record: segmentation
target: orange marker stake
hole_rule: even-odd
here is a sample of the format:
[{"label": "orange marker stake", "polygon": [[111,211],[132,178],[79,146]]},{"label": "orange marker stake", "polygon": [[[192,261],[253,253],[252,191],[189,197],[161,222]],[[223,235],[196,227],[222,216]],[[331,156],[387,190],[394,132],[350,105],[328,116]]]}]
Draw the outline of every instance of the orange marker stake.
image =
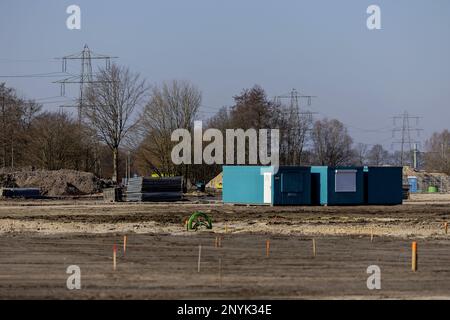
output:
[{"label": "orange marker stake", "polygon": [[266,257],[269,257],[270,251],[270,240],[266,240]]},{"label": "orange marker stake", "polygon": [[415,272],[417,271],[418,258],[417,249],[417,244],[416,242],[412,242],[412,271]]},{"label": "orange marker stake", "polygon": [[117,251],[117,247],[115,243],[113,246],[113,269],[115,272],[116,268],[116,261]]},{"label": "orange marker stake", "polygon": [[127,237],[125,234],[123,242],[123,249],[124,257],[126,253],[127,241]]}]

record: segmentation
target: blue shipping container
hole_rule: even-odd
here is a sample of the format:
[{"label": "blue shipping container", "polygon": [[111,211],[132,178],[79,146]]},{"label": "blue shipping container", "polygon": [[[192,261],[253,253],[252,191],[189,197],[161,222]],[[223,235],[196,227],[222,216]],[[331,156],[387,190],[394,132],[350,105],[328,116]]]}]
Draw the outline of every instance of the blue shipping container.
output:
[{"label": "blue shipping container", "polygon": [[252,166],[223,166],[223,202],[236,204],[277,205],[362,205],[366,204],[375,205],[393,205],[402,203],[402,168],[396,167],[341,167],[335,168],[324,166],[303,167],[289,166],[280,167],[275,175],[271,174],[272,167]]},{"label": "blue shipping container", "polygon": [[367,203],[370,205],[393,205],[402,204],[403,200],[402,179],[402,167],[369,167],[366,176],[366,191]]},{"label": "blue shipping container", "polygon": [[287,167],[280,167],[277,173],[274,177],[274,192],[273,205],[311,205],[311,171],[309,167],[303,167],[293,166]]},{"label": "blue shipping container", "polygon": [[290,205],[307,205],[311,204],[311,173],[309,167],[280,167],[274,176],[271,174],[272,168],[259,166],[223,166],[223,203],[243,204]]},{"label": "blue shipping container", "polygon": [[312,204],[331,205],[360,205],[364,204],[364,184],[363,167],[339,167],[335,168],[324,166],[311,166],[312,182]]},{"label": "blue shipping container", "polygon": [[[224,203],[245,204],[272,204],[273,195],[270,195],[269,201],[265,202],[264,195],[264,182],[265,176],[261,172],[261,166],[223,166],[223,188],[222,195]],[[266,201],[268,197],[266,193]]]}]

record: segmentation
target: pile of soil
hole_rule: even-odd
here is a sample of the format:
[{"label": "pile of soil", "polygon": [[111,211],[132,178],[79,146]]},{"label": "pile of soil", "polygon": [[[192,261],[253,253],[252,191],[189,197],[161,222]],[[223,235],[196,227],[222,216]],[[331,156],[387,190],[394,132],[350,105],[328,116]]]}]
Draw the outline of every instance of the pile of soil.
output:
[{"label": "pile of soil", "polygon": [[429,186],[438,187],[440,192],[450,192],[450,176],[445,173],[435,172],[427,172],[423,170],[415,170],[411,167],[405,166],[403,169],[403,173],[404,177],[413,176],[417,177],[418,189],[422,191],[422,192],[426,192]]},{"label": "pile of soil", "polygon": [[21,171],[6,173],[0,173],[0,187],[16,187],[20,188],[33,187],[41,189],[41,194],[47,196],[66,196],[94,194],[101,192],[104,186],[104,182],[91,173],[72,170],[59,170],[55,171],[41,170],[30,170],[28,171]]}]

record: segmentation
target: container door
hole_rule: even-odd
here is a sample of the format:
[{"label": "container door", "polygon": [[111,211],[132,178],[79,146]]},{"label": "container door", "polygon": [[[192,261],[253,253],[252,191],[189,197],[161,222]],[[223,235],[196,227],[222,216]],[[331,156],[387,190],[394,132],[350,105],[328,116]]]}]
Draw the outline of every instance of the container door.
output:
[{"label": "container door", "polygon": [[281,174],[281,183],[282,205],[298,205],[303,203],[302,196],[304,191],[303,187],[305,179],[303,172],[286,172]]},{"label": "container door", "polygon": [[311,176],[311,203],[314,205],[320,205],[321,203],[321,188],[320,173],[312,173]]},{"label": "container door", "polygon": [[272,204],[272,175],[270,172],[266,172],[265,174],[264,172],[264,203],[267,204]]}]

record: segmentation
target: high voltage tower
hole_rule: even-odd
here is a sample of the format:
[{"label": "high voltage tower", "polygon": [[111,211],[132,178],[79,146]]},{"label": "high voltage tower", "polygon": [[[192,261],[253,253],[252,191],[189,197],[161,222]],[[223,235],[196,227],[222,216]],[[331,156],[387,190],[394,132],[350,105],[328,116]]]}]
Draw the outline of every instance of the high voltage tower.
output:
[{"label": "high voltage tower", "polygon": [[290,101],[290,113],[296,114],[299,119],[301,115],[306,115],[308,121],[312,121],[312,115],[313,113],[309,111],[301,111],[300,108],[300,102],[299,104],[300,99],[307,99],[307,105],[310,106],[312,105],[312,99],[317,97],[316,96],[306,95],[299,94],[299,93],[296,89],[292,89],[290,93],[291,94],[276,96],[275,99],[278,103],[279,102],[283,99],[289,99]]},{"label": "high voltage tower", "polygon": [[72,75],[71,77],[53,82],[61,84],[61,96],[65,96],[65,88],[66,84],[80,84],[78,105],[74,106],[61,106],[64,107],[74,107],[78,108],[78,120],[80,123],[82,119],[83,109],[86,105],[84,101],[86,90],[89,84],[102,82],[101,81],[95,80],[92,68],[92,60],[103,60],[105,64],[106,69],[110,69],[111,59],[118,58],[111,56],[101,54],[97,54],[90,50],[86,44],[82,51],[74,54],[68,55],[58,59],[62,60],[62,72],[67,74],[67,69],[68,61],[77,60],[81,62],[81,69],[79,75]]},{"label": "high voltage tower", "polygon": [[413,140],[412,135],[413,134],[418,137],[423,129],[419,128],[419,123],[420,117],[408,115],[410,114],[406,111],[403,114],[393,117],[394,127],[392,131],[392,137],[395,138],[399,132],[400,134],[400,139],[393,141],[393,144],[401,144],[401,165],[404,166],[405,156],[405,150],[411,157],[411,153],[414,152],[414,165],[416,165],[416,161],[417,145],[420,143],[416,140]]},{"label": "high voltage tower", "polygon": [[284,146],[290,164],[295,164],[297,165],[301,163],[301,157],[308,131],[311,131],[312,117],[312,112],[308,110],[301,110],[300,101],[302,99],[307,99],[307,106],[311,106],[312,100],[315,96],[299,94],[299,93],[295,88],[290,93],[286,95],[275,96],[275,102],[281,104],[281,99],[286,99],[290,101],[287,110],[284,111],[288,117],[285,138],[286,142]]}]

